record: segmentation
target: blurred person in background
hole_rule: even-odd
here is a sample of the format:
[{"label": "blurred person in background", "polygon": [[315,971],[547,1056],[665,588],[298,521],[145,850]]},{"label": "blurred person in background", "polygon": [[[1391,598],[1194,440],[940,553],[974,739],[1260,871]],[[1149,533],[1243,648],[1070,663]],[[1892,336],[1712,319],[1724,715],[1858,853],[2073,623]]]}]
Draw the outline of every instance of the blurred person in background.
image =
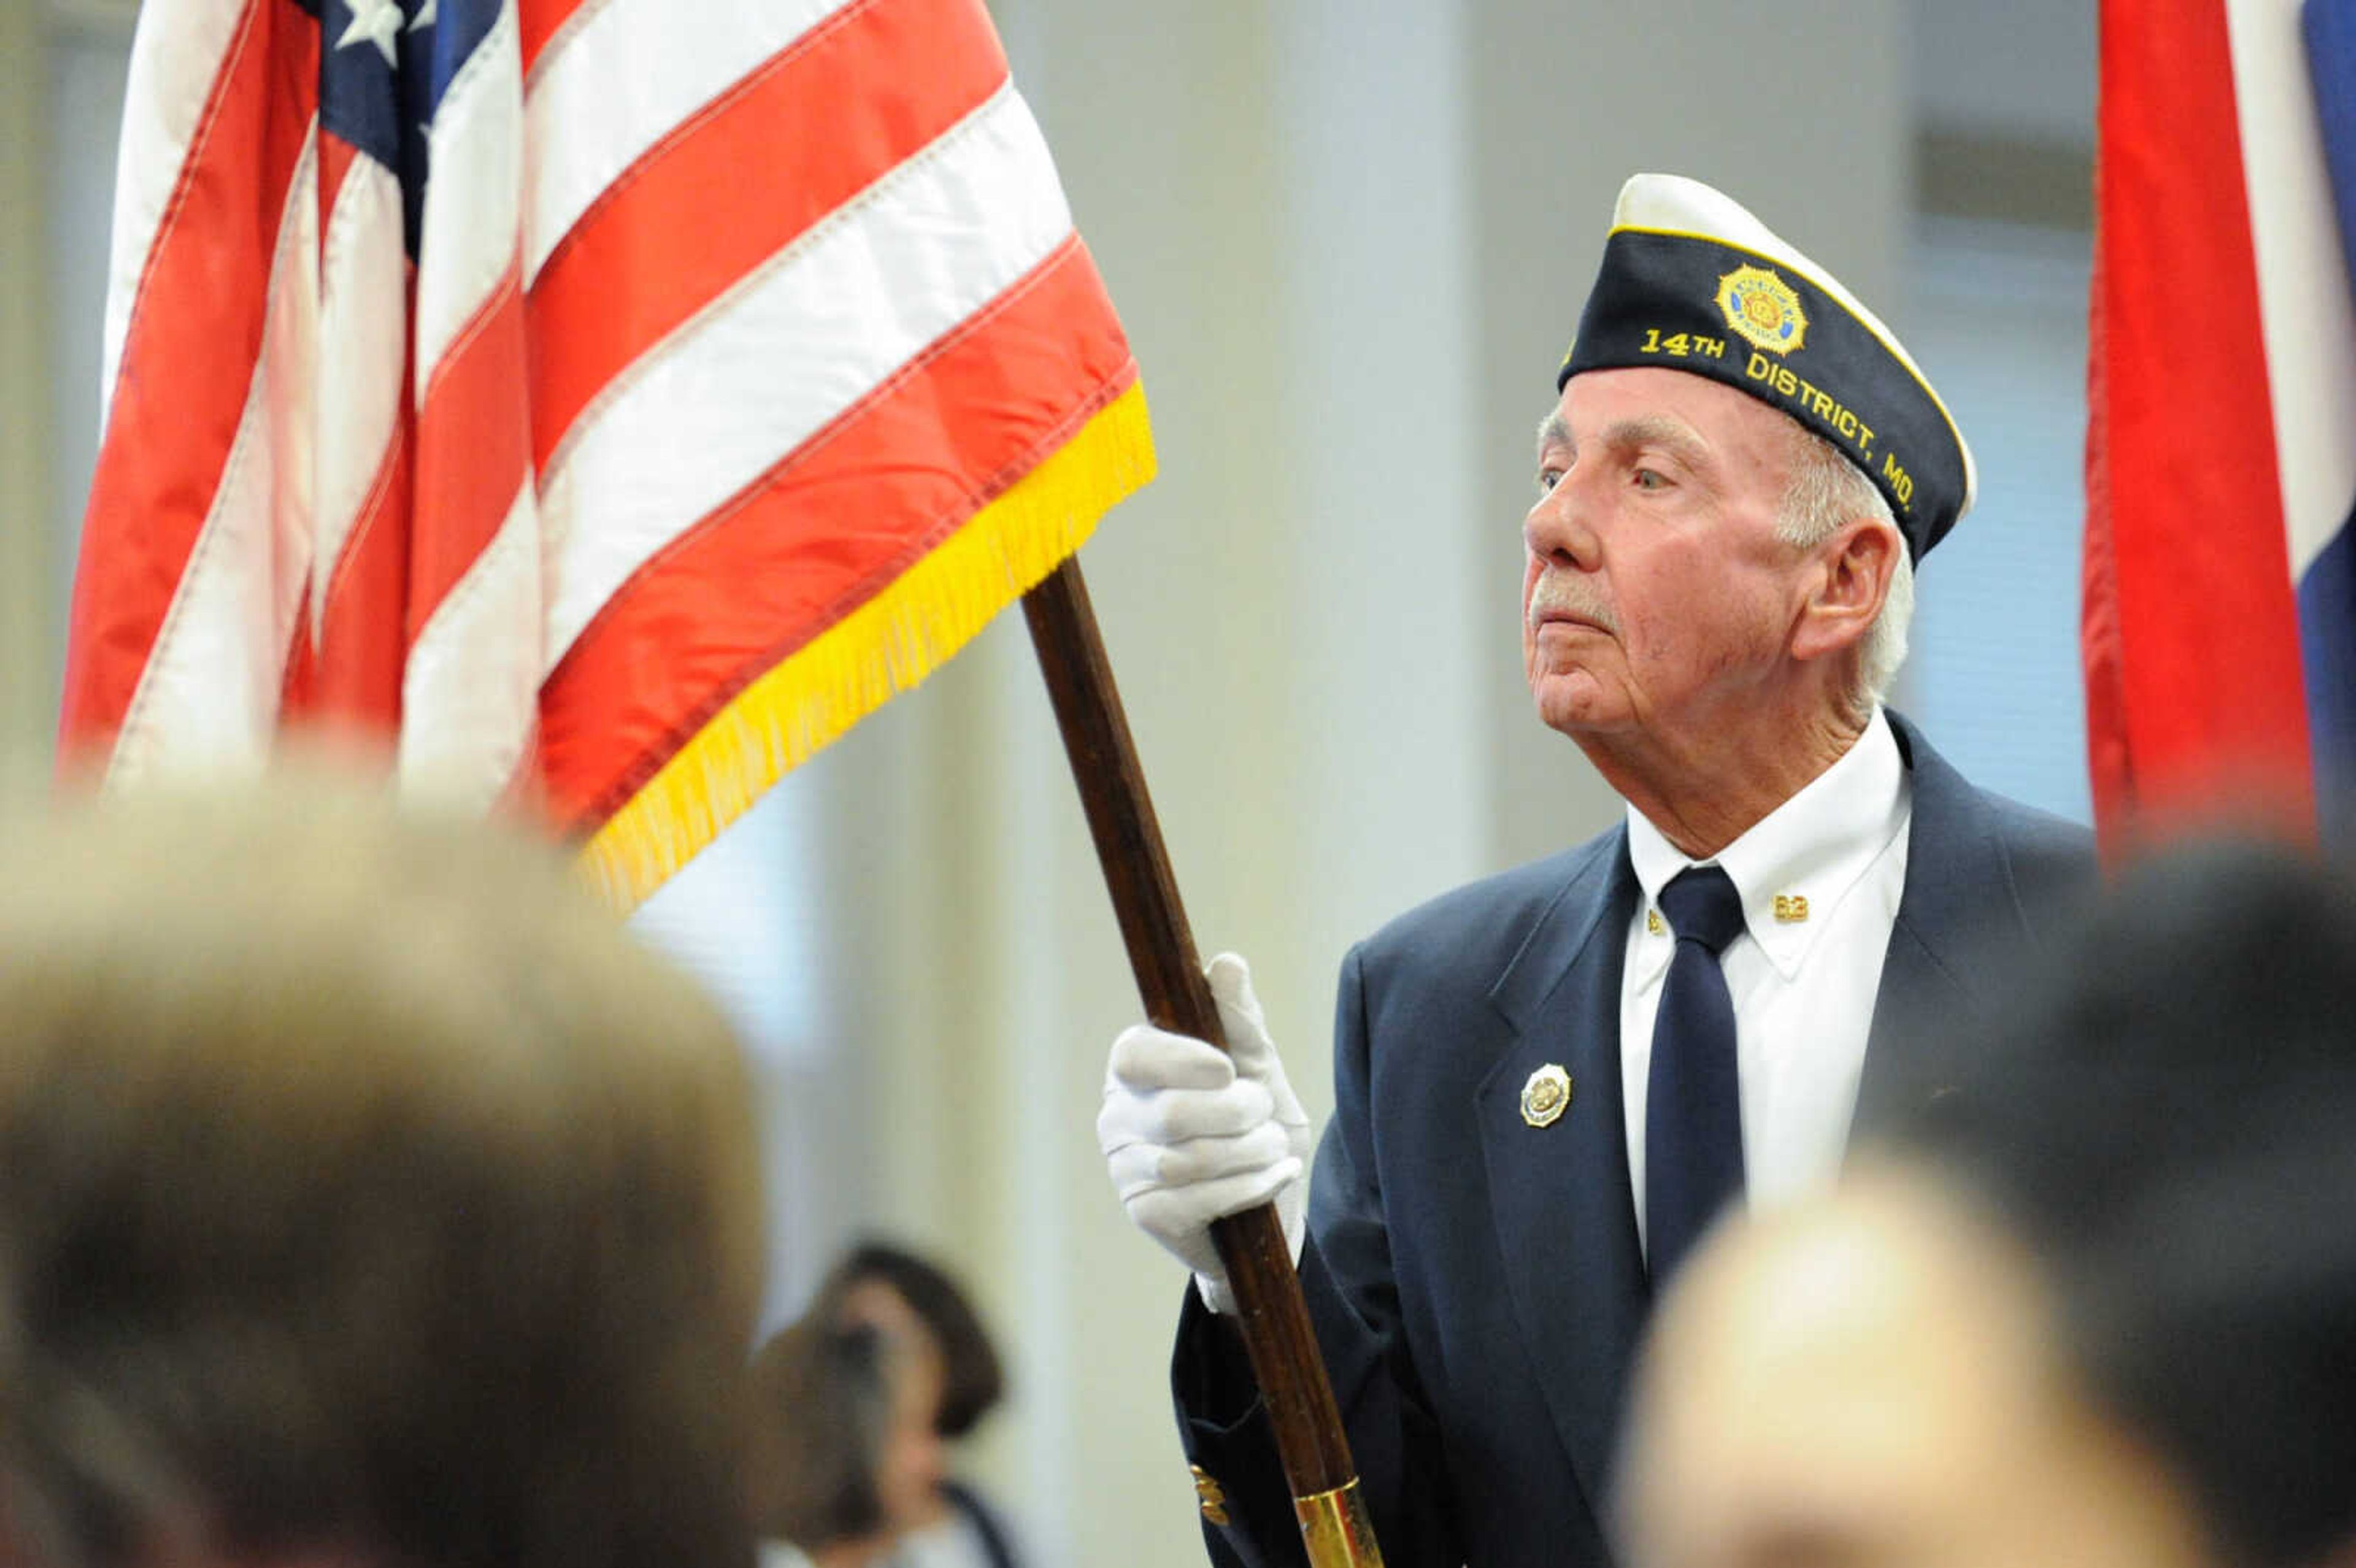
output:
[{"label": "blurred person in background", "polygon": [[[832,1270],[819,1292],[819,1308],[841,1323],[871,1325],[903,1347],[916,1388],[909,1405],[937,1439],[946,1443],[964,1438],[1003,1400],[1004,1376],[1001,1359],[971,1303],[951,1276],[934,1264],[903,1248],[871,1239],[854,1247]],[[896,1568],[1016,1568],[1011,1536],[999,1514],[970,1486],[944,1471],[893,1555]]]},{"label": "blurred person in background", "polygon": [[153,1564],[400,1564],[406,1568],[750,1568],[754,1549],[739,1491],[743,1374],[764,1265],[757,1169],[744,1063],[725,1023],[691,983],[633,943],[549,851],[480,825],[398,817],[381,802],[312,776],[227,795],[28,807],[0,819],[0,1560],[31,1568],[141,1568]]},{"label": "blurred person in background", "polygon": [[2346,876],[2271,850],[2213,847],[2178,851],[2134,871],[1996,1027],[1965,1035],[1874,1115],[1869,1153],[1834,1195],[1783,1215],[1730,1225],[1707,1247],[1664,1309],[1644,1373],[1623,1477],[1624,1560],[1633,1568],[1877,1568],[2062,1563],[2079,1568],[2309,1568],[2356,1563],[2356,891]]},{"label": "blurred person in background", "polygon": [[887,1341],[873,1328],[843,1327],[814,1313],[777,1334],[764,1346],[752,1365],[752,1422],[748,1430],[746,1487],[751,1516],[760,1537],[762,1568],[862,1568],[883,1562],[893,1550],[902,1519],[913,1512],[916,1496],[929,1491],[929,1478],[905,1463],[894,1471],[888,1458],[898,1419]]}]

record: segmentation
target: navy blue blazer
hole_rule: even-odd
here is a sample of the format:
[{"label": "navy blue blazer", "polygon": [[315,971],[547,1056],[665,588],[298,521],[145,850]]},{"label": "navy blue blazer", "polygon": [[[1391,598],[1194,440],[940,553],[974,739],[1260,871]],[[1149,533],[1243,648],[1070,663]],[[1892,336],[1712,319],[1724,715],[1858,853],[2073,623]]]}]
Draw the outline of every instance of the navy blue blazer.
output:
[{"label": "navy blue blazer", "polygon": [[[1631,1199],[1620,1084],[1619,1008],[1625,938],[1640,895],[1621,826],[1578,848],[1456,891],[1402,917],[1350,953],[1343,966],[1335,1027],[1336,1109],[1316,1155],[1301,1279],[1389,1568],[1609,1563],[1603,1523],[1628,1373],[1651,1303]],[[1912,1017],[1975,1012],[2024,944],[2038,942],[2094,870],[2091,836],[2083,828],[1974,788],[1896,714],[1890,719],[1913,788],[1908,865],[1864,1061],[1859,1101],[1870,1104],[1908,1075]],[[1205,1536],[1216,1563],[1301,1563],[1293,1510],[1237,1334],[1188,1289],[1173,1373],[1184,1447],[1205,1483]],[[1558,1123],[1533,1130],[1519,1114],[1520,1091],[1532,1071],[1550,1061],[1569,1068],[1574,1097]]]}]

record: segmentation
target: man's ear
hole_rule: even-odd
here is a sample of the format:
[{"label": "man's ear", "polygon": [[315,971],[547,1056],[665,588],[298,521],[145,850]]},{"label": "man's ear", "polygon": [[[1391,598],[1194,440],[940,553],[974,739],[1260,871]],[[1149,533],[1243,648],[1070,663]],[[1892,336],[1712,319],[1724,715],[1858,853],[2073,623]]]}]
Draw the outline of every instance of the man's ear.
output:
[{"label": "man's ear", "polygon": [[1880,613],[1904,545],[1894,527],[1878,517],[1860,517],[1844,526],[1815,549],[1811,589],[1793,634],[1792,656],[1802,660],[1821,657],[1860,644]]}]

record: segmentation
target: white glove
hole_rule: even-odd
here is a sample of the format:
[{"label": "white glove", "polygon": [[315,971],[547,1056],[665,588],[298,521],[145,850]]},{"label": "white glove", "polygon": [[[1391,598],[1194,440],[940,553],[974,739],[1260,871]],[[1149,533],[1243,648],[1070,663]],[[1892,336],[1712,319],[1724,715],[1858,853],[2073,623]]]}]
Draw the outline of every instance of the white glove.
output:
[{"label": "white glove", "polygon": [[1244,959],[1229,952],[1214,957],[1205,970],[1232,1055],[1197,1040],[1140,1023],[1119,1035],[1111,1050],[1098,1129],[1110,1178],[1133,1222],[1194,1270],[1202,1298],[1214,1312],[1232,1313],[1235,1300],[1208,1228],[1214,1220],[1273,1201],[1296,1264],[1301,1253],[1312,1129],[1269,1039]]}]

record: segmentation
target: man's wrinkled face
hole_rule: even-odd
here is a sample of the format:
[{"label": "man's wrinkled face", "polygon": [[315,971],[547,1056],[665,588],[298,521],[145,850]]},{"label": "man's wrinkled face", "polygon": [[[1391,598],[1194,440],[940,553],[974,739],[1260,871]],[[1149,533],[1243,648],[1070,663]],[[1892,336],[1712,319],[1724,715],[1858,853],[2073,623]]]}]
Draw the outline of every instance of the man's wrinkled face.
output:
[{"label": "man's wrinkled face", "polygon": [[1661,1316],[1642,1377],[1622,1476],[1621,1521],[1625,1568],[2211,1568],[2212,1560],[2185,1500],[2158,1460],[2085,1400],[2057,1355],[2044,1291],[2026,1256],[1925,1177],[1885,1168],[1864,1172],[1829,1200],[1720,1233],[1680,1278]]},{"label": "man's wrinkled face", "polygon": [[1540,432],[1537,453],[1538,497],[1526,517],[1523,635],[1527,680],[1542,720],[1573,738],[1631,730],[1680,732],[1710,723],[1711,715],[1758,700],[1764,687],[1787,671],[1789,635],[1804,602],[1803,552],[1775,534],[1794,443],[1793,425],[1783,415],[1730,387],[1681,371],[1639,368],[1589,372],[1571,379]]}]

